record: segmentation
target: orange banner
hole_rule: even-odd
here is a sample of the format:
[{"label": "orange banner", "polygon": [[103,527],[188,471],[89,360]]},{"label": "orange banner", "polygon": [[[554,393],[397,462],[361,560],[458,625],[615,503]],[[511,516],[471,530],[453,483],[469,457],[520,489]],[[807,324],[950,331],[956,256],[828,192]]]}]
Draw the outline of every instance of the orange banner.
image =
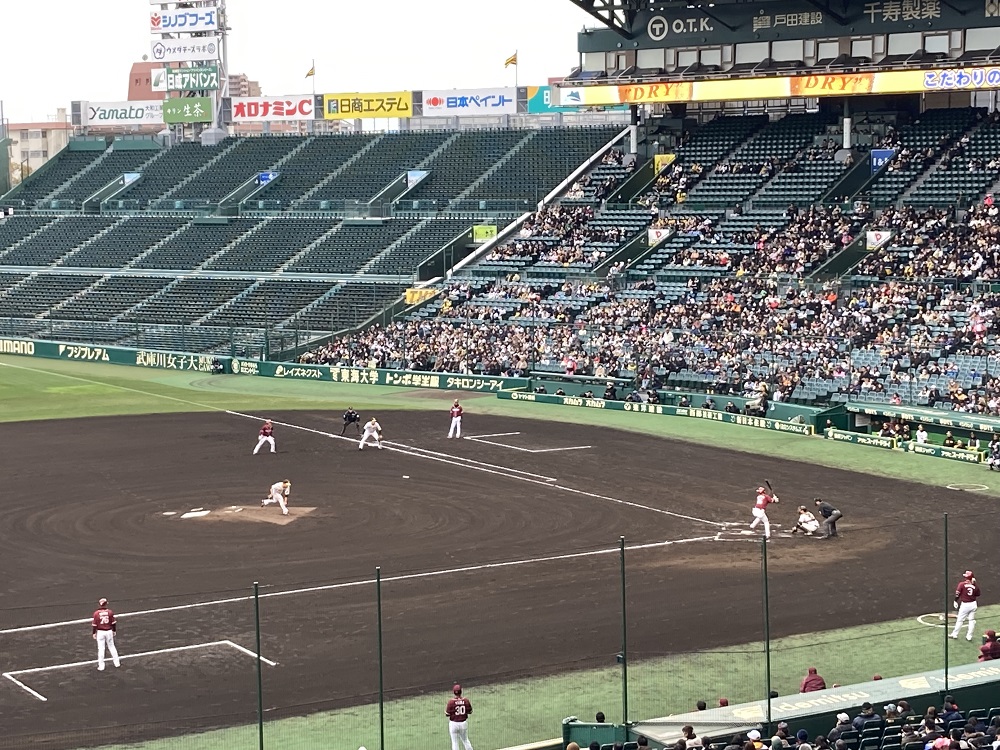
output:
[{"label": "orange banner", "polygon": [[872,94],[918,93],[935,91],[984,90],[1000,88],[1000,68],[958,68],[812,75],[697,81],[668,81],[638,84],[560,87],[561,106],[601,106],[625,104],[738,101]]}]

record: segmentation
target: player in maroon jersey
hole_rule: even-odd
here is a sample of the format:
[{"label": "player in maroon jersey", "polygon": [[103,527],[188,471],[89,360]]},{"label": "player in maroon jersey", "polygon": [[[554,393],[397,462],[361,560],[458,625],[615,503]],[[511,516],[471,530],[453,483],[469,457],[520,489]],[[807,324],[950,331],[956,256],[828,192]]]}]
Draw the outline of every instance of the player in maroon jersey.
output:
[{"label": "player in maroon jersey", "polygon": [[449,729],[452,746],[452,750],[474,750],[468,738],[468,718],[472,711],[471,702],[462,696],[462,686],[456,683],[453,687],[453,697],[447,702],[446,713],[449,720]]},{"label": "player in maroon jersey", "polygon": [[976,621],[975,617],[978,606],[977,601],[981,593],[976,580],[972,571],[968,570],[963,574],[963,578],[957,586],[954,601],[954,607],[959,610],[954,628],[950,636],[953,640],[957,638],[964,622],[968,620],[967,640],[971,642]]},{"label": "player in maroon jersey", "polygon": [[262,446],[266,443],[270,443],[270,452],[275,454],[275,442],[273,436],[273,426],[271,420],[266,420],[259,432],[259,439],[255,448],[252,453],[256,455]]},{"label": "player in maroon jersey", "polygon": [[116,618],[113,611],[107,606],[109,601],[102,597],[99,601],[99,608],[94,612],[92,620],[92,636],[97,641],[98,651],[98,671],[105,671],[105,648],[110,652],[114,666],[120,667],[119,655],[116,648],[114,640],[117,626]]},{"label": "player in maroon jersey", "polygon": [[766,514],[766,509],[769,504],[779,502],[778,497],[769,493],[765,487],[758,487],[755,505],[752,511],[754,519],[750,525],[750,529],[755,529],[762,520],[764,526],[765,538],[770,539],[771,534],[769,520]]},{"label": "player in maroon jersey", "polygon": [[450,439],[454,436],[456,438],[461,438],[461,426],[463,413],[463,409],[458,399],[455,399],[453,405],[450,410],[451,420],[451,426],[447,437]]}]

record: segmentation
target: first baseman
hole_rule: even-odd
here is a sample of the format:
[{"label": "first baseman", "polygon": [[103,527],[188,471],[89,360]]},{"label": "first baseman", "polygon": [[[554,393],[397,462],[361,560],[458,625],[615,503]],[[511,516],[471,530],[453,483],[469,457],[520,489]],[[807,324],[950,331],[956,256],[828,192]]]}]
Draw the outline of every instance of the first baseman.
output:
[{"label": "first baseman", "polygon": [[273,436],[273,427],[270,420],[266,420],[261,428],[259,432],[259,439],[252,453],[256,455],[262,446],[266,443],[270,443],[270,452],[275,454],[275,442]]},{"label": "first baseman", "polygon": [[451,422],[450,428],[447,436],[450,440],[452,437],[461,438],[461,428],[463,409],[458,399],[455,399],[453,405],[450,410]]},{"label": "first baseman", "polygon": [[468,738],[468,718],[472,711],[471,702],[466,698],[462,697],[462,686],[456,683],[453,687],[453,697],[448,702],[446,708],[446,714],[449,720],[449,731],[453,750],[460,750],[460,744],[467,750],[474,750]]},{"label": "first baseman", "polygon": [[755,529],[758,524],[763,520],[765,538],[770,539],[771,534],[769,520],[766,514],[766,508],[771,503],[779,503],[779,498],[775,495],[770,495],[765,487],[758,487],[755,505],[752,511],[754,519],[750,525],[750,529]]},{"label": "first baseman", "polygon": [[261,500],[261,507],[275,503],[279,504],[282,510],[283,515],[288,515],[287,500],[290,493],[290,481],[286,479],[282,481],[274,483],[271,487],[269,497]]},{"label": "first baseman", "polygon": [[966,639],[971,642],[976,621],[975,617],[978,606],[977,601],[981,593],[972,570],[966,570],[956,589],[954,600],[954,606],[958,611],[956,622],[950,637],[956,640],[964,622],[968,619],[968,627]]},{"label": "first baseman", "polygon": [[114,641],[117,625],[116,618],[113,611],[107,606],[109,601],[102,597],[99,601],[99,608],[94,612],[92,620],[92,636],[97,641],[98,651],[98,671],[105,671],[105,648],[110,652],[113,663],[116,668],[120,667],[120,659]]},{"label": "first baseman", "polygon": [[358,450],[362,450],[370,437],[380,450],[383,449],[382,442],[382,428],[374,416],[365,425],[363,435],[359,443]]}]

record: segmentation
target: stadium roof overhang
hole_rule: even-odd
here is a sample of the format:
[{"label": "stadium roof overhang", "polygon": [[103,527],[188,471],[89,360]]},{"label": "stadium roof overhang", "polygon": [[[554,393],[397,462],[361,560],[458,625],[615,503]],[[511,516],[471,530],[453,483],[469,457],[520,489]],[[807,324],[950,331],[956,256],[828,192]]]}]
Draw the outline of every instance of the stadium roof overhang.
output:
[{"label": "stadium roof overhang", "polygon": [[[626,39],[633,39],[640,30],[636,26],[636,22],[649,12],[666,11],[673,9],[697,9],[701,14],[721,22],[711,10],[717,6],[736,5],[758,5],[764,7],[780,4],[783,0],[568,0],[586,12],[606,27]],[[839,24],[844,25],[848,23],[852,7],[860,8],[865,4],[856,0],[802,0],[806,4],[815,8]],[[940,0],[943,5],[951,7],[951,3],[946,0]]]}]

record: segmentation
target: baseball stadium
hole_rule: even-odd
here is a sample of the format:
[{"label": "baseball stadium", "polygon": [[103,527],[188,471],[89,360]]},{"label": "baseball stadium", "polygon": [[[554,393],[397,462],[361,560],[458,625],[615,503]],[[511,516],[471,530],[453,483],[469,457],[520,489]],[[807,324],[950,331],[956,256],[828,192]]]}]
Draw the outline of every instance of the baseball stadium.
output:
[{"label": "baseball stadium", "polygon": [[995,0],[716,0],[557,0],[587,14],[586,27],[549,30],[575,39],[578,61],[542,86],[265,96],[230,90],[226,0],[150,3],[151,49],[165,83],[146,100],[72,102],[68,143],[33,170],[17,161],[19,131],[0,118],[0,419],[4,424],[3,600],[0,607],[0,748],[179,750],[433,750],[724,749],[891,750],[1000,748],[1000,656],[996,505],[1000,490],[1000,248],[1000,7]]}]

